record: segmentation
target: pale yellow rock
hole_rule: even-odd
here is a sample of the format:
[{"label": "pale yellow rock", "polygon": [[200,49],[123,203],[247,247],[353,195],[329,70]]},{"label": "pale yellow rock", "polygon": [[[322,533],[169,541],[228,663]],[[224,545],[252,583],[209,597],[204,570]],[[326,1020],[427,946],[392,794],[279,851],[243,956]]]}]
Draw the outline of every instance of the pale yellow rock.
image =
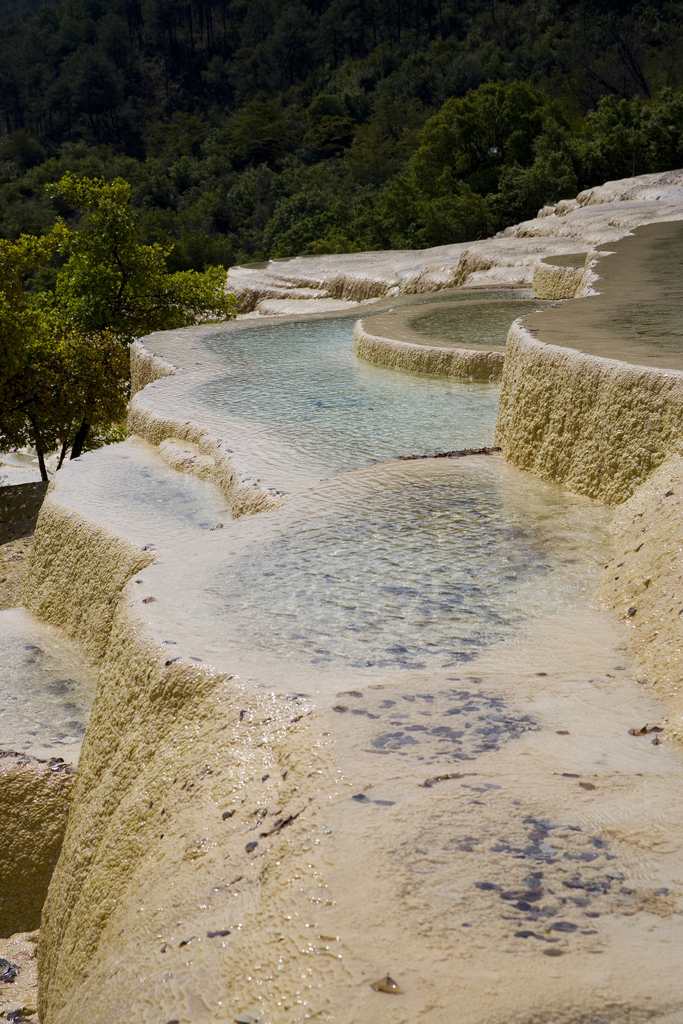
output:
[{"label": "pale yellow rock", "polygon": [[131,397],[144,389],[149,384],[160,378],[175,374],[177,367],[161,359],[152,353],[147,351],[138,345],[134,344],[131,349],[131,355],[136,354],[131,359]]},{"label": "pale yellow rock", "polygon": [[184,442],[176,438],[168,438],[161,443],[157,449],[160,457],[171,467],[181,472],[190,473],[197,476],[201,479],[211,479],[215,475],[216,459],[207,455],[202,455],[197,447]]},{"label": "pale yellow rock", "polygon": [[683,374],[605,359],[539,341],[520,322],[515,322],[509,332],[495,441],[508,461],[545,479],[563,483],[571,489],[614,505],[625,500],[671,452],[683,450]]},{"label": "pale yellow rock", "polygon": [[74,777],[73,770],[63,764],[38,761],[34,758],[15,753],[0,752],[0,871],[3,881],[0,891],[0,938],[7,938],[15,933],[31,931],[39,926],[42,908],[61,847],[67,820]]},{"label": "pale yellow rock", "polygon": [[[99,659],[105,651],[121,591],[131,577],[154,560],[154,552],[141,549],[88,519],[79,519],[76,513],[67,509],[48,492],[39,516],[27,571],[23,583],[23,600],[29,610],[39,618],[63,629],[69,636],[78,640],[92,659]],[[58,480],[51,485],[53,489],[59,486]]]},{"label": "pale yellow rock", "polygon": [[499,380],[502,374],[504,357],[503,352],[488,352],[415,344],[367,333],[362,320],[355,325],[353,337],[353,346],[356,356],[372,363],[413,372],[427,373],[472,380]]},{"label": "pale yellow rock", "polygon": [[634,493],[628,500],[616,508],[612,527],[617,554],[606,568],[601,591],[602,601],[632,628],[631,642],[643,677],[651,685],[655,686],[670,708],[669,731],[683,740],[683,458],[674,455],[667,458]]},{"label": "pale yellow rock", "polygon": [[535,296],[540,298],[559,299],[575,298],[582,290],[585,280],[585,272],[584,267],[567,267],[553,266],[542,262],[535,265],[533,273],[532,288]]},{"label": "pale yellow rock", "polygon": [[[220,1014],[221,1001],[231,1008],[249,986],[244,977],[251,965],[265,965],[276,974],[268,992],[277,992],[277,957],[299,962],[305,974],[303,923],[293,928],[285,943],[278,942],[278,922],[296,915],[300,888],[315,886],[305,850],[308,800],[330,785],[318,775],[325,764],[312,718],[297,719],[285,698],[255,697],[236,681],[186,660],[166,666],[169,651],[151,640],[136,609],[124,608],[118,618],[101,672],[99,690],[81,757],[78,782],[63,856],[54,875],[43,913],[40,948],[41,978],[40,1004],[43,1023],[145,1020],[178,1016],[194,1020],[231,1019]],[[302,815],[272,841],[263,841],[280,807],[280,818]],[[270,808],[271,817],[262,824],[254,808]]]}]

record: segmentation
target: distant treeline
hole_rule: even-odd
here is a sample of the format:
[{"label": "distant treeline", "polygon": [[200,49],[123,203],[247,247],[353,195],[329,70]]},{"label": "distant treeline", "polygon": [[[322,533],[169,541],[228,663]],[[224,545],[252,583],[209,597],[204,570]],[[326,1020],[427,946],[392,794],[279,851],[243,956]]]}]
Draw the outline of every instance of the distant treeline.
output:
[{"label": "distant treeline", "polygon": [[76,0],[40,6],[40,0],[0,0],[0,233],[6,238],[48,230],[57,215],[75,216],[46,198],[44,186],[68,172],[129,180],[144,240],[176,243],[170,262],[173,269],[197,269],[270,256],[433,245],[479,237],[536,212],[537,208],[604,180],[683,165],[683,0],[640,5],[603,0],[596,3],[424,0]]}]

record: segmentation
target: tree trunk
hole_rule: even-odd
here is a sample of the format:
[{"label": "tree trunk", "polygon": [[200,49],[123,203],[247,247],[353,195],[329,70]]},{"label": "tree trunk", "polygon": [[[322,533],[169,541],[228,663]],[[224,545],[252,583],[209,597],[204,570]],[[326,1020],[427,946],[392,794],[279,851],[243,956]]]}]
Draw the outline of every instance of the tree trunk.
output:
[{"label": "tree trunk", "polygon": [[43,452],[40,448],[37,448],[37,454],[41,476],[42,481],[47,482],[49,479],[46,469],[45,464]]},{"label": "tree trunk", "polygon": [[81,455],[90,430],[90,424],[84,419],[77,431],[75,436],[70,458],[72,461]]},{"label": "tree trunk", "polygon": [[57,470],[61,469],[63,462],[65,458],[68,447],[68,438],[64,440],[64,441],[62,446],[58,463]]}]

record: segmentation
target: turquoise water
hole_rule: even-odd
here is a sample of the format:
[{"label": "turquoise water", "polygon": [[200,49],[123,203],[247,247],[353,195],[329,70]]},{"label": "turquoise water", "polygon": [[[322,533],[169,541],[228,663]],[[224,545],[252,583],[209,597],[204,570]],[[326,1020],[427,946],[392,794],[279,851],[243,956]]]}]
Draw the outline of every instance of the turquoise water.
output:
[{"label": "turquoise water", "polygon": [[272,444],[278,448],[278,466],[286,480],[288,462],[304,464],[322,477],[412,453],[430,453],[492,444],[498,405],[499,387],[493,384],[462,382],[372,366],[354,357],[351,339],[356,318],[347,316],[314,321],[251,325],[212,335],[204,344],[226,364],[225,375],[198,386],[193,395],[194,405],[230,419],[230,437],[238,451],[243,446],[254,452],[253,427],[265,427]]},{"label": "turquoise water", "polygon": [[424,312],[407,320],[407,326],[418,333],[456,343],[484,346],[504,347],[511,323],[517,318],[545,307],[549,304],[537,300],[525,301],[501,301],[499,297],[497,301],[470,301],[466,303],[459,302],[438,308],[430,312]]}]

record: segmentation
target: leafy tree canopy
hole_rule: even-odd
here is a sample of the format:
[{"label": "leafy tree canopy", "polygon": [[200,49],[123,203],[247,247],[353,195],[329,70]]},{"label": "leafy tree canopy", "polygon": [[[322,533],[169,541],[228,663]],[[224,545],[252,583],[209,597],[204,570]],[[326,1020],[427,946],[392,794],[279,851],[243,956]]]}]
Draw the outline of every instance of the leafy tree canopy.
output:
[{"label": "leafy tree canopy", "polygon": [[[169,249],[140,243],[135,215],[130,208],[130,184],[118,178],[111,182],[65,175],[47,191],[67,209],[78,207],[84,213],[79,230],[69,230],[61,219],[46,237],[21,236],[15,243],[0,239],[0,451],[30,444],[36,448],[45,480],[44,454],[61,448],[60,464],[70,448],[74,457],[79,456],[93,431],[105,431],[124,417],[129,389],[128,345],[133,338],[154,330],[175,328],[201,322],[223,320],[234,315],[234,298],[225,294],[226,270],[217,266],[204,273],[189,271],[170,273],[165,264]],[[61,259],[53,289],[31,290],[31,274],[57,256]]]},{"label": "leafy tree canopy", "polygon": [[[683,165],[681,91],[683,84],[683,0],[653,0],[634,6],[618,0],[486,0],[221,0],[96,0],[41,4],[39,0],[0,0],[6,16],[0,41],[0,237],[47,233],[61,214],[72,229],[94,214],[90,208],[43,189],[65,176],[127,181],[141,245],[159,246],[171,273],[298,253],[409,246],[467,239],[533,214],[537,208],[607,179]],[[52,264],[34,275],[34,287],[54,289],[57,267]]]}]

